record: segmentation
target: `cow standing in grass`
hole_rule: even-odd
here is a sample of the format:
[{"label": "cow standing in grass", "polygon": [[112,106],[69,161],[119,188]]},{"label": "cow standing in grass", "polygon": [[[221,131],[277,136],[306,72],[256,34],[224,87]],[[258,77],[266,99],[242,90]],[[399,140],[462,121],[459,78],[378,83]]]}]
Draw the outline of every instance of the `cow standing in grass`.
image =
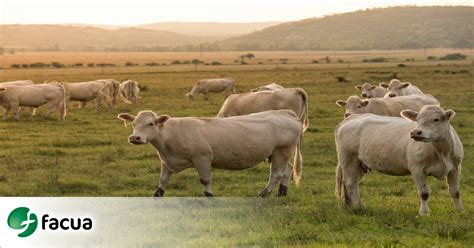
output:
[{"label": "cow standing in grass", "polygon": [[225,98],[235,93],[235,80],[231,78],[221,78],[217,79],[205,79],[197,81],[194,85],[191,91],[186,94],[186,97],[190,100],[194,99],[198,94],[202,94],[205,100],[208,100],[210,93],[217,93],[224,92]]},{"label": "cow standing in grass", "polygon": [[407,119],[402,118],[379,116],[371,114],[352,115],[338,124],[335,130],[335,137],[338,162],[336,170],[336,194],[339,200],[344,194],[346,204],[357,208],[361,207],[358,185],[363,176],[370,170],[375,170],[384,174],[399,176],[411,175],[417,188],[421,204],[419,211],[421,215],[429,213],[428,201],[431,191],[427,184],[427,177],[432,176],[442,180],[447,179],[448,187],[456,209],[462,210],[463,206],[461,202],[459,189],[461,170],[461,164],[464,154],[461,142],[455,130],[449,122],[455,117],[455,112],[451,110],[444,111],[439,106],[429,105],[423,107],[419,113],[412,110],[404,110],[401,115]]},{"label": "cow standing in grass", "polygon": [[417,87],[408,82],[403,82],[403,84],[400,80],[396,79],[392,79],[389,84],[384,83],[380,83],[380,86],[387,89],[387,94],[383,97],[388,98],[400,96],[415,95],[423,95],[423,92]]},{"label": "cow standing in grass", "polygon": [[127,80],[121,83],[120,84],[119,89],[119,93],[120,97],[124,102],[130,104],[134,104],[138,102],[140,90],[138,82],[131,80]]},{"label": "cow standing in grass", "polygon": [[[287,194],[287,187],[293,171],[294,182],[299,183],[302,171],[302,158],[300,148],[302,129],[300,120],[294,112],[289,110],[279,110],[277,111],[268,111],[249,115],[226,118],[199,118],[193,117],[175,118],[165,115],[157,116],[153,111],[142,111],[136,117],[132,115],[123,113],[117,116],[126,123],[131,122],[133,126],[133,134],[128,138],[130,144],[142,144],[151,143],[157,151],[162,163],[160,178],[160,185],[154,196],[163,196],[169,180],[172,175],[188,168],[196,168],[200,180],[204,187],[204,196],[212,196],[211,183],[212,169],[241,170],[250,168],[271,157],[270,180],[259,196],[268,196],[277,183],[281,183],[277,195],[282,196]],[[294,169],[290,162],[290,157],[294,154]]]}]

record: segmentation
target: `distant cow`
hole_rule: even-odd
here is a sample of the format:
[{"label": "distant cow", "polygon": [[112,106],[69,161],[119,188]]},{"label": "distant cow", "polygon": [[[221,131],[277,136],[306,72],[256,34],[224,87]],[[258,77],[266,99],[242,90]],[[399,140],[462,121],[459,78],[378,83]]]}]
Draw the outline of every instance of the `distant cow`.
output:
[{"label": "distant cow", "polygon": [[383,87],[375,85],[373,85],[369,83],[363,83],[365,84],[355,86],[356,89],[361,90],[361,96],[364,98],[383,98],[386,94],[389,91]]},{"label": "distant cow", "polygon": [[224,92],[226,99],[230,95],[235,93],[235,83],[234,79],[230,78],[220,78],[218,79],[205,79],[197,81],[190,92],[186,94],[186,95],[189,100],[193,99],[198,94],[202,94],[205,100],[209,100],[209,93],[217,93]]},{"label": "distant cow", "polygon": [[254,89],[251,89],[251,92],[266,91],[272,91],[277,90],[284,89],[284,87],[276,83],[272,83],[267,85],[258,87]]},{"label": "distant cow", "polygon": [[14,118],[19,121],[19,110],[21,106],[37,108],[47,103],[48,109],[47,115],[49,118],[55,109],[59,111],[60,116],[60,120],[64,120],[65,116],[66,116],[65,91],[63,84],[59,83],[52,83],[50,84],[42,84],[22,86],[16,86],[0,87],[0,101],[5,109],[3,117],[4,121],[8,118],[8,114],[11,109],[14,113]]},{"label": "distant cow", "polygon": [[404,110],[401,115],[407,119],[372,115],[374,114],[352,115],[341,122],[335,129],[335,135],[338,163],[336,170],[336,195],[339,201],[344,194],[346,205],[357,208],[361,206],[358,187],[360,181],[365,174],[371,170],[375,170],[384,174],[399,176],[411,175],[416,185],[421,203],[419,213],[423,215],[429,213],[428,200],[431,192],[426,180],[429,175],[441,180],[447,179],[448,187],[456,209],[462,210],[463,206],[460,199],[459,187],[462,161],[464,156],[463,147],[457,134],[450,122],[455,117],[455,112],[451,110],[444,111],[439,106],[429,105],[422,108],[420,113],[410,110]]},{"label": "distant cow", "polygon": [[304,130],[308,128],[309,124],[308,117],[308,96],[304,89],[298,88],[287,88],[282,90],[272,91],[266,91],[252,92],[232,95],[225,100],[217,116],[222,118],[226,117],[244,115],[270,110],[288,109],[294,111],[302,119]]},{"label": "distant cow", "polygon": [[[204,185],[204,196],[212,196],[211,183],[211,175],[212,169],[242,170],[250,168],[271,157],[271,170],[269,182],[259,196],[268,196],[276,185],[280,183],[278,196],[286,195],[288,185],[292,172],[296,184],[299,183],[302,172],[302,158],[300,150],[301,134],[301,122],[294,112],[289,110],[280,110],[278,111],[269,111],[243,116],[224,118],[199,118],[193,117],[175,118],[165,115],[157,116],[153,111],[142,111],[136,117],[132,115],[123,113],[117,117],[125,122],[133,122],[133,133],[129,138],[129,143],[136,144],[150,143],[155,147],[162,162],[159,187],[155,194],[158,198],[163,195],[171,175],[188,168],[196,168],[200,181]],[[294,169],[290,163],[290,157],[294,154]]]},{"label": "distant cow", "polygon": [[425,105],[434,105],[439,103],[435,98],[430,95],[409,95],[405,96],[390,98],[373,98],[364,100],[356,96],[350,96],[346,101],[342,100],[335,101],[337,105],[345,108],[345,117],[346,117],[352,114],[357,114],[372,113],[377,115],[388,116],[400,117],[400,112],[405,109],[412,109],[418,111]]},{"label": "distant cow", "polygon": [[130,104],[134,103],[134,104],[138,102],[139,96],[140,91],[138,82],[131,80],[126,80],[120,84],[119,91],[120,98],[126,103]]},{"label": "distant cow", "polygon": [[403,84],[400,80],[396,79],[392,79],[389,84],[383,83],[378,84],[382,87],[387,89],[388,91],[385,96],[385,98],[392,97],[400,96],[415,95],[423,95],[423,92],[417,87],[408,82],[403,82]]},{"label": "distant cow", "polygon": [[14,81],[4,82],[0,83],[0,87],[13,86],[20,86],[33,85],[34,83],[33,81],[29,80],[16,80],[18,81]]},{"label": "distant cow", "polygon": [[83,82],[75,83],[64,83],[66,90],[66,102],[68,105],[70,101],[77,101],[81,102],[81,107],[85,106],[87,102],[94,100],[96,101],[96,110],[97,112],[100,108],[104,100],[109,107],[109,111],[113,111],[113,101],[109,94],[114,90],[110,88],[113,87],[113,83],[108,83],[105,81],[98,80],[96,81]]},{"label": "distant cow", "polygon": [[101,81],[105,82],[105,84],[104,93],[108,95],[111,101],[113,109],[115,107],[117,99],[119,95],[119,90],[120,84],[117,80],[111,79],[101,79],[96,81]]}]

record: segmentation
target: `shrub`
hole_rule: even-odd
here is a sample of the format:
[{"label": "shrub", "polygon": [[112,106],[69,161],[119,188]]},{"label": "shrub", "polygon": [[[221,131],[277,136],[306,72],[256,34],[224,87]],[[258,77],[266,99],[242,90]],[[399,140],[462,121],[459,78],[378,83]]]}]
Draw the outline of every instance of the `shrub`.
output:
[{"label": "shrub", "polygon": [[88,63],[87,66],[90,67],[94,67],[96,65],[93,63]]},{"label": "shrub", "polygon": [[467,56],[460,53],[455,53],[451,54],[448,54],[444,56],[439,58],[441,60],[465,60]]},{"label": "shrub", "polygon": [[242,60],[241,62],[240,60],[240,64],[245,65],[248,63]]},{"label": "shrub", "polygon": [[368,59],[364,59],[361,61],[365,63],[369,62],[373,62],[375,63],[386,62],[387,60],[387,59],[383,57],[378,57],[374,58]]},{"label": "shrub", "polygon": [[241,61],[238,60],[234,60],[234,63],[239,63]]},{"label": "shrub", "polygon": [[259,65],[263,65],[263,62],[258,62]]},{"label": "shrub", "polygon": [[151,62],[149,63],[145,63],[145,66],[158,66],[161,64],[159,63]]},{"label": "shrub", "polygon": [[182,64],[189,64],[192,63],[188,60],[184,60],[183,59]]},{"label": "shrub", "polygon": [[337,63],[344,63],[344,60],[340,59],[339,60],[338,58]]},{"label": "shrub", "polygon": [[125,64],[125,66],[134,66],[134,63],[132,62],[127,61]]},{"label": "shrub", "polygon": [[22,66],[19,64],[13,64],[12,63],[11,68],[19,68]]},{"label": "shrub", "polygon": [[177,65],[181,64],[181,61],[177,60],[172,61],[170,64],[173,65]]},{"label": "shrub", "polygon": [[319,60],[312,60],[313,61],[311,63],[315,64],[319,64]]},{"label": "shrub", "polygon": [[397,65],[399,66],[397,67],[406,67],[406,65],[402,63]]},{"label": "shrub", "polygon": [[434,56],[428,56],[427,59],[430,60],[435,60],[438,58]]},{"label": "shrub", "polygon": [[56,68],[60,68],[65,67],[65,65],[58,62],[53,62],[51,63],[52,67]]},{"label": "shrub", "polygon": [[22,66],[21,64],[22,68],[28,68],[30,66],[27,64],[22,64]]},{"label": "shrub", "polygon": [[341,83],[344,83],[349,82],[351,81],[347,80],[345,76],[336,76],[336,80]]},{"label": "shrub", "polygon": [[214,61],[210,64],[213,65],[222,65],[222,63],[217,61]]}]

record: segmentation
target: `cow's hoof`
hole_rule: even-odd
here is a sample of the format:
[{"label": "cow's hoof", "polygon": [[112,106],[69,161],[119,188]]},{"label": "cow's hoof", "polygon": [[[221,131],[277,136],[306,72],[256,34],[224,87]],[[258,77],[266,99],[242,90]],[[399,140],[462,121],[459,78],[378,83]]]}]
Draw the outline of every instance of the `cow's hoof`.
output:
[{"label": "cow's hoof", "polygon": [[257,196],[262,197],[266,197],[270,195],[271,193],[272,192],[265,189]]},{"label": "cow's hoof", "polygon": [[284,196],[286,196],[287,195],[288,187],[281,184],[280,184],[277,196],[279,197]]},{"label": "cow's hoof", "polygon": [[204,196],[207,197],[213,197],[213,194],[206,191],[204,191]]},{"label": "cow's hoof", "polygon": [[160,188],[157,188],[159,189],[155,192],[154,197],[163,197],[164,195],[164,190]]}]

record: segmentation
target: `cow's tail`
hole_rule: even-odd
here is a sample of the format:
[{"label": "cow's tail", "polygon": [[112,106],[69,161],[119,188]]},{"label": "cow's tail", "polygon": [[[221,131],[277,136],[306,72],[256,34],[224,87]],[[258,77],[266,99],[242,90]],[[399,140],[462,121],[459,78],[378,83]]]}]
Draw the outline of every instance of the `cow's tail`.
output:
[{"label": "cow's tail", "polygon": [[112,110],[113,108],[113,100],[110,96],[110,95],[105,92],[105,91],[109,86],[106,81],[101,81],[104,83],[102,88],[100,88],[99,92],[98,92],[101,97],[106,101],[109,106],[109,110]]},{"label": "cow's tail", "polygon": [[302,96],[303,104],[303,110],[300,117],[303,121],[303,133],[306,131],[309,126],[308,111],[308,96],[305,90],[301,88],[296,88],[296,91]]},{"label": "cow's tail", "polygon": [[300,182],[302,174],[302,170],[303,162],[301,151],[302,133],[300,133],[299,141],[297,142],[295,151],[293,165],[294,163],[293,174],[293,178],[296,185],[298,186]]},{"label": "cow's tail", "polygon": [[114,105],[115,105],[117,97],[118,97],[119,93],[119,82],[115,80],[112,80],[112,86],[113,90],[112,93],[113,101]]},{"label": "cow's tail", "polygon": [[235,87],[235,80],[232,78],[231,77],[232,83],[232,88],[231,92],[232,94],[236,94]]},{"label": "cow's tail", "polygon": [[132,102],[128,100],[126,95],[125,94],[126,90],[125,87],[128,87],[128,82],[126,81],[127,82],[122,82],[122,87],[120,87],[119,91],[119,95],[121,99],[124,103],[131,104],[132,104]]},{"label": "cow's tail", "polygon": [[345,195],[343,181],[343,171],[342,167],[338,164],[336,168],[336,185],[335,192],[339,207],[340,206],[342,206],[342,197]]},{"label": "cow's tail", "polygon": [[64,83],[54,83],[59,86],[62,93],[62,98],[59,104],[60,119],[63,120],[65,119],[67,112],[66,92],[66,87],[65,89]]}]

